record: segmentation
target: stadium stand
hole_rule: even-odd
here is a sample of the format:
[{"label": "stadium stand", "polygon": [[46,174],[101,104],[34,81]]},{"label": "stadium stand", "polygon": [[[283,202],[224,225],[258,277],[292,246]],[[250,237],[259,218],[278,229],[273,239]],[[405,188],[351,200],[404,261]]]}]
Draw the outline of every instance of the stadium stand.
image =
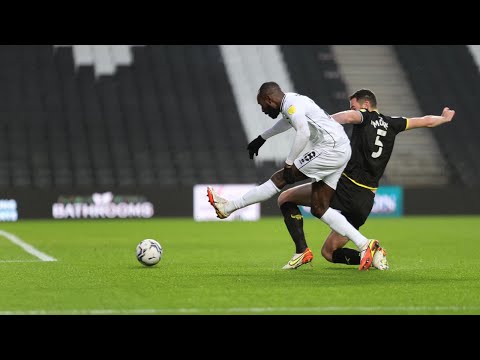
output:
[{"label": "stadium stand", "polygon": [[240,121],[218,46],[156,45],[131,47],[131,65],[124,49],[107,51],[108,46],[97,46],[5,45],[0,47],[0,110],[2,117],[0,168],[0,187],[76,187],[96,185],[189,185],[201,182],[213,183],[256,182],[257,173],[254,164],[246,157],[245,146],[247,140]]},{"label": "stadium stand", "polygon": [[[379,110],[387,115],[412,117],[424,115],[419,107],[411,86],[403,69],[397,58],[395,51],[391,45],[333,45],[332,49],[335,55],[340,72],[347,86],[349,95],[361,88],[369,88],[376,94],[379,105]],[[382,181],[411,187],[434,186],[442,186],[449,182],[449,171],[441,154],[437,143],[430,129],[418,129],[414,131],[407,131],[396,138],[394,150]],[[442,108],[438,108],[433,114],[437,114]]]},{"label": "stadium stand", "polygon": [[338,68],[330,45],[282,45],[281,48],[286,62],[297,92],[308,95],[328,112],[333,113],[344,110],[348,107],[348,96],[345,84],[338,71]]},{"label": "stadium stand", "polygon": [[[200,183],[245,183],[262,182],[279,167],[276,161],[252,162],[245,149],[251,138],[242,123],[238,104],[227,67],[223,47],[215,45],[146,45],[136,46],[118,45],[1,45],[0,50],[0,188],[76,188],[98,186],[188,186]],[[475,185],[480,177],[480,164],[476,158],[479,151],[475,135],[480,128],[473,111],[473,101],[480,92],[479,72],[466,46],[398,46],[394,48],[411,84],[423,113],[437,113],[445,103],[458,111],[455,125],[432,130],[454,175],[454,183]],[[280,79],[292,80],[292,90],[309,95],[331,113],[344,110],[348,104],[346,83],[341,73],[331,45],[282,45],[263,49],[236,46],[232,48],[241,59],[252,61],[252,54],[270,70],[273,77],[286,71]],[[259,71],[247,72],[252,84],[259,79]],[[257,88],[250,88],[254,100]],[[261,112],[252,107],[261,117]]]},{"label": "stadium stand", "polygon": [[480,124],[476,118],[475,104],[480,92],[480,74],[471,54],[466,45],[396,45],[395,49],[412,85],[419,103],[424,113],[438,113],[439,109],[446,105],[456,110],[455,126],[435,127],[432,131],[438,142],[443,155],[452,173],[451,184],[474,186],[479,183],[480,175],[480,163],[477,158],[480,151],[477,135],[480,130]]},{"label": "stadium stand", "polygon": [[[272,81],[278,82],[285,91],[295,91],[283,58],[279,45],[221,45],[220,48],[235,100],[242,124],[248,139],[252,140],[274,124],[273,120],[261,112],[256,97],[260,85],[265,82]],[[255,157],[254,160],[258,168],[263,168],[271,177],[272,172],[282,167],[289,150],[289,146],[293,140],[294,130],[292,129],[269,139],[262,147],[261,156]]]}]

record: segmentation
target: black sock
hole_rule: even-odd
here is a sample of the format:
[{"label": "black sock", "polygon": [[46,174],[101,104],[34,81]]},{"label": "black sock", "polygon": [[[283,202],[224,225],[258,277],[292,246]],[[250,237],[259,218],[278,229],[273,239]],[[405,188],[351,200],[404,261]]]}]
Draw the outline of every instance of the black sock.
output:
[{"label": "black sock", "polygon": [[296,253],[301,253],[305,251],[308,247],[305,239],[303,228],[303,217],[298,207],[294,203],[288,202],[283,204],[280,208],[284,217],[284,221],[291,236],[295,244],[296,248]]},{"label": "black sock", "polygon": [[360,263],[360,252],[356,250],[348,248],[339,248],[341,249],[337,249],[333,252],[332,259],[333,263],[341,263],[349,265],[359,265]]}]

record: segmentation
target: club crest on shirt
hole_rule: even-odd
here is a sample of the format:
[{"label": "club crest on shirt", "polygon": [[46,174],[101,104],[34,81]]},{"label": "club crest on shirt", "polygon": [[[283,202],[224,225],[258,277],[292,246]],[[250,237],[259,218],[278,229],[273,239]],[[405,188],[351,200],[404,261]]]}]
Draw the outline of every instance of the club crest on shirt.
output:
[{"label": "club crest on shirt", "polygon": [[296,109],[294,105],[291,105],[288,109],[287,111],[289,115],[293,115],[295,113]]}]

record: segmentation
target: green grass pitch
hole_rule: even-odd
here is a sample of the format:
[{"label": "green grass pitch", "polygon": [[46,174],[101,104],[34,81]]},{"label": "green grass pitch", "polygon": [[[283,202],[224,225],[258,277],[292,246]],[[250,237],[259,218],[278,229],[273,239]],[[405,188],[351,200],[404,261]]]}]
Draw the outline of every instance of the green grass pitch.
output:
[{"label": "green grass pitch", "polygon": [[[327,226],[317,219],[305,219],[307,239],[315,257],[311,266],[305,265],[296,270],[285,271],[280,268],[293,256],[294,248],[281,217],[265,218],[258,222],[215,222],[197,223],[189,219],[61,221],[24,221],[0,224],[0,315],[19,314],[303,314],[480,314],[480,216],[429,217],[425,216],[394,219],[370,218],[361,231],[368,237],[378,239],[387,250],[390,267],[388,271],[372,270],[361,272],[356,267],[329,263],[322,258],[320,248],[328,232]],[[135,258],[135,246],[144,238],[156,238],[164,248],[163,259],[155,267],[144,267]],[[40,253],[57,261],[42,261]],[[38,252],[33,255],[25,250],[29,247]]]}]

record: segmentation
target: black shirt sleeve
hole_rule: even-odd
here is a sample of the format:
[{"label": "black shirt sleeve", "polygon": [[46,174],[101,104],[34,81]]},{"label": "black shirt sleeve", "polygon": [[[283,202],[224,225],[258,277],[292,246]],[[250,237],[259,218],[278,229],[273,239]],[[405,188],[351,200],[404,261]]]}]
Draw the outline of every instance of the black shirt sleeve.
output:
[{"label": "black shirt sleeve", "polygon": [[390,126],[392,127],[396,134],[406,130],[407,122],[407,118],[403,117],[391,117],[390,122]]},{"label": "black shirt sleeve", "polygon": [[359,124],[354,125],[356,126],[360,126],[362,127],[369,123],[370,123],[371,120],[375,120],[377,118],[378,114],[375,112],[369,112],[369,111],[365,109],[361,109],[359,110],[362,116],[363,121]]}]

